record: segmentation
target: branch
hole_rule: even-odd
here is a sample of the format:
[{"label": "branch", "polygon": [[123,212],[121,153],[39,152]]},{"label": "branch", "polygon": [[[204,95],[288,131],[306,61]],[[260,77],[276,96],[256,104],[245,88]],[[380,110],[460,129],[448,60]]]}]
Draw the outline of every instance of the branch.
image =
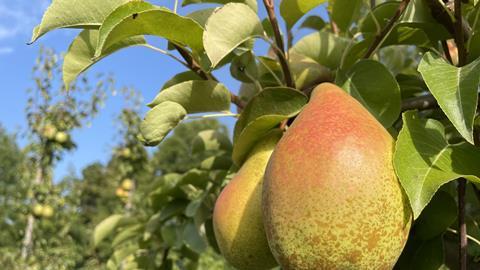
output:
[{"label": "branch", "polygon": [[457,46],[458,54],[458,66],[460,67],[465,65],[467,61],[467,55],[468,53],[465,46],[465,38],[463,24],[463,19],[461,11],[461,0],[455,0],[454,5],[454,9],[455,23],[454,27],[455,31],[455,42]]},{"label": "branch", "polygon": [[410,0],[403,0],[399,5],[394,15],[385,26],[380,33],[377,34],[373,42],[364,56],[365,59],[369,59],[381,44],[385,38],[390,32],[395,24],[395,23],[400,17],[405,10]]},{"label": "branch", "polygon": [[458,195],[458,217],[459,239],[459,270],[467,270],[467,233],[465,219],[465,201],[466,185],[466,181],[463,177],[458,180],[458,185],[457,189]]},{"label": "branch", "polygon": [[[200,76],[202,79],[207,80],[213,80],[218,82],[218,79],[214,78],[216,77],[209,73],[208,73],[201,69],[200,65],[195,61],[189,52],[180,46],[173,44],[175,48],[186,62],[188,68]],[[243,109],[246,105],[244,101],[239,97],[233,93],[231,92],[230,91],[231,98],[231,102],[237,106],[238,108]]]},{"label": "branch", "polygon": [[295,88],[295,84],[292,77],[288,64],[286,57],[284,44],[276,17],[274,9],[274,5],[273,0],[263,0],[274,34],[275,41],[278,48],[275,51],[280,63],[285,79],[286,85],[289,87]]}]

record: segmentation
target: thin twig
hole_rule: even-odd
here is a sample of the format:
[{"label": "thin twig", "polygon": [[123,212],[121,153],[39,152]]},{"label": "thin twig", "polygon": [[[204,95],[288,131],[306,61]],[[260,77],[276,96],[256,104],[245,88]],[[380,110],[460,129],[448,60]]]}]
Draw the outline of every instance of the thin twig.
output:
[{"label": "thin twig", "polygon": [[455,42],[457,46],[458,54],[458,66],[462,67],[466,64],[467,60],[467,51],[465,45],[465,38],[463,26],[463,20],[461,10],[461,0],[455,0],[454,4],[455,26],[454,24],[455,30]]},{"label": "thin twig", "polygon": [[[218,81],[213,74],[205,72],[195,60],[188,51],[181,47],[175,44],[172,44],[186,62],[188,68],[197,74],[203,79],[205,80],[209,80]],[[237,106],[238,108],[243,109],[246,105],[244,101],[236,95],[234,93],[230,92],[231,100],[231,102]]]},{"label": "thin twig", "polygon": [[446,40],[442,40],[441,43],[446,59],[448,60],[450,64],[453,64],[454,63],[451,55],[450,50],[449,48]]},{"label": "thin twig", "polygon": [[184,66],[188,68],[190,66],[185,62],[181,60],[181,59],[167,51],[151,45],[149,44],[144,44],[141,46],[143,46],[150,49],[163,54],[170,57],[178,62]]},{"label": "thin twig", "polygon": [[[466,179],[462,178],[458,180],[458,217],[459,239],[459,270],[467,270],[467,230],[465,220],[465,203],[466,183]],[[454,26],[455,38],[455,42],[457,46],[458,56],[458,66],[460,67],[465,65],[467,61],[467,52],[465,46],[465,39],[463,25],[463,20],[461,10],[461,0],[454,0],[454,10],[455,22]]]},{"label": "thin twig", "polygon": [[[479,246],[480,246],[480,240],[477,239],[472,236],[468,235],[467,234],[467,239],[470,240],[475,243]],[[454,229],[450,228],[448,228],[447,231],[458,235],[458,231]]]},{"label": "thin twig", "polygon": [[376,0],[370,0],[370,7],[372,11],[374,9],[376,4]]},{"label": "thin twig", "polygon": [[379,34],[376,35],[374,40],[368,50],[364,56],[365,59],[370,58],[378,48],[384,40],[387,35],[389,34],[396,22],[398,20],[405,10],[410,1],[411,0],[403,0],[399,5],[394,15],[389,21]]},{"label": "thin twig", "polygon": [[281,35],[277,19],[275,13],[273,0],[263,0],[274,34],[275,41],[277,45],[278,49],[274,50],[277,56],[284,74],[286,86],[290,87],[295,88],[295,83],[293,80],[287,60],[285,52],[283,39]]},{"label": "thin twig", "polygon": [[458,180],[458,185],[457,189],[458,195],[458,217],[459,239],[459,270],[467,270],[467,232],[465,218],[465,201],[466,185],[466,181],[463,177]]}]

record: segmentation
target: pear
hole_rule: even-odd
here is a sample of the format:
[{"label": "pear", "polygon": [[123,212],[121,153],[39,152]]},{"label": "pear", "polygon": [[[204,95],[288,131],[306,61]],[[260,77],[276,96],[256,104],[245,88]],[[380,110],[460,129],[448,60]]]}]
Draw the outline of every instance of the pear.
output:
[{"label": "pear", "polygon": [[268,240],[273,254],[284,270],[332,269],[392,269],[401,253],[407,239],[412,219],[411,208],[394,172],[392,158],[394,146],[394,141],[385,128],[357,101],[337,86],[324,82],[315,88],[308,103],[278,143],[266,169],[262,196],[263,216]]},{"label": "pear", "polygon": [[282,134],[280,130],[273,130],[262,139],[255,145],[244,163],[238,172],[223,190],[219,196],[216,202],[213,215],[213,223],[215,236],[220,250],[227,261],[232,265],[238,269],[247,270],[254,270],[269,269],[277,265],[277,264],[269,248],[264,229],[261,204],[263,176],[269,158],[275,146]]}]

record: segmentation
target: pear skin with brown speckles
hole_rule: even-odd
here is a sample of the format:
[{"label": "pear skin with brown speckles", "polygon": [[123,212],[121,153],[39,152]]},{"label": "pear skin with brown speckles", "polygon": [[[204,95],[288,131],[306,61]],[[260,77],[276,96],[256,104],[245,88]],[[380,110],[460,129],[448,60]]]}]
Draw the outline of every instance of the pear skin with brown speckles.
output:
[{"label": "pear skin with brown speckles", "polygon": [[262,216],[262,208],[261,204],[263,179],[266,166],[269,158],[275,146],[283,133],[279,130],[273,130],[257,143],[238,172],[222,191],[217,200],[215,206],[213,216],[214,233],[221,252],[222,254],[229,263],[238,269],[245,270],[263,270],[270,269],[278,265],[270,251],[266,237]]},{"label": "pear skin with brown speckles", "polygon": [[264,222],[268,241],[273,254],[284,270],[357,269],[392,269],[400,255],[406,242],[412,219],[412,215],[408,200],[394,172],[393,161],[394,140],[384,127],[357,101],[337,86],[329,83],[323,83],[314,89],[311,99],[278,143],[270,159],[265,174],[262,201]]}]

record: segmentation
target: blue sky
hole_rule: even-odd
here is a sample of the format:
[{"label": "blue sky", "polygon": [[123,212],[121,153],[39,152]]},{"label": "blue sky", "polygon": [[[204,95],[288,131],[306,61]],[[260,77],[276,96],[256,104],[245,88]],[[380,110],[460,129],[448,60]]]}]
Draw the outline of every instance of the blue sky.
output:
[{"label": "blue sky", "polygon": [[[26,103],[26,89],[33,86],[31,70],[38,52],[41,45],[52,48],[59,52],[65,51],[79,30],[62,29],[49,33],[32,45],[26,45],[30,38],[32,28],[39,23],[43,13],[49,4],[50,0],[0,0],[0,124],[10,132],[21,132],[25,130],[26,124],[24,110]],[[126,49],[104,59],[88,71],[91,75],[98,72],[111,73],[115,76],[117,87],[126,86],[135,88],[143,95],[145,102],[150,101],[156,94],[163,83],[177,73],[186,70],[183,66],[163,55],[145,48],[138,48]],[[106,162],[115,143],[115,136],[116,128],[114,119],[123,106],[123,99],[119,96],[109,98],[104,108],[92,123],[91,127],[75,131],[73,137],[78,145],[77,149],[65,155],[64,159],[57,166],[55,170],[55,179],[59,179],[68,174],[69,170],[73,170],[78,173],[84,166],[96,161]],[[230,78],[228,70],[224,68],[215,74],[234,93],[239,86],[239,82]],[[173,7],[173,0],[150,1],[168,7]],[[232,130],[235,119],[221,118],[220,120]],[[266,45],[257,40],[256,49],[259,53],[265,53]],[[200,6],[193,6],[179,9],[180,14],[186,14]],[[264,8],[260,4],[261,16],[265,16]],[[26,140],[19,138],[19,144],[24,145]]]}]

